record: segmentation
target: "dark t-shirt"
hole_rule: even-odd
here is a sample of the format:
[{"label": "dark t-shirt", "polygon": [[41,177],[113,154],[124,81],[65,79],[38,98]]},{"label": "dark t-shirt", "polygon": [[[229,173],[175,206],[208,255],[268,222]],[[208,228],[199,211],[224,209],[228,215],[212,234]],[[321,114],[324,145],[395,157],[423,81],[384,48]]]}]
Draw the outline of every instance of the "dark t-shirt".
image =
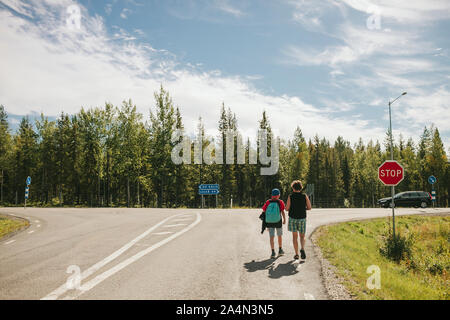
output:
[{"label": "dark t-shirt", "polygon": [[297,193],[295,192],[290,195],[290,201],[289,216],[290,218],[299,219],[305,219],[306,217],[306,195],[303,193]]}]

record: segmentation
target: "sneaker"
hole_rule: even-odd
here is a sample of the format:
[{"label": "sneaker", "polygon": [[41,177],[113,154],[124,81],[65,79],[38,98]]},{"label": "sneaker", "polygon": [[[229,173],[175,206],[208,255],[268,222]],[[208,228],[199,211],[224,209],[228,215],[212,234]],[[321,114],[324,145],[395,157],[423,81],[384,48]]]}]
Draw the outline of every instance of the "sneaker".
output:
[{"label": "sneaker", "polygon": [[306,259],[306,255],[304,250],[302,250],[304,249],[300,250],[301,258],[302,260]]},{"label": "sneaker", "polygon": [[285,253],[282,248],[279,248],[279,256],[283,256]]},{"label": "sneaker", "polygon": [[299,255],[295,255],[294,258],[294,260],[299,260]]},{"label": "sneaker", "polygon": [[276,258],[276,254],[274,250],[273,250],[271,255],[271,259],[275,259]]}]

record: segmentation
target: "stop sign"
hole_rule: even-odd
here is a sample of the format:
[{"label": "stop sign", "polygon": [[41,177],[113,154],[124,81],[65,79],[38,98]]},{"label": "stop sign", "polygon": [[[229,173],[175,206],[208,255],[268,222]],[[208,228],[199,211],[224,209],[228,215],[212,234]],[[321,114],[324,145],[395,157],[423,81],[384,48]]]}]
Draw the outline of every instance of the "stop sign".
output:
[{"label": "stop sign", "polygon": [[386,161],[379,167],[378,172],[378,178],[382,181],[384,185],[389,186],[395,186],[397,185],[403,180],[404,176],[404,170],[402,166],[396,161],[392,160],[387,160],[389,161]]}]

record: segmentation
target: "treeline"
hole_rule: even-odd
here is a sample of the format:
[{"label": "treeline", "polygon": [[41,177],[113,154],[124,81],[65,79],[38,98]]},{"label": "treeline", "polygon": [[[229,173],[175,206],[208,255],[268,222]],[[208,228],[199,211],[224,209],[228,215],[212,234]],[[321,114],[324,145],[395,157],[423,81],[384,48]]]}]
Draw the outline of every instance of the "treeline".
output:
[{"label": "treeline", "polygon": [[[232,199],[234,206],[259,207],[270,194],[271,189],[277,187],[282,190],[282,198],[286,198],[291,180],[302,179],[316,207],[375,207],[377,199],[390,195],[390,189],[378,182],[377,169],[384,160],[390,159],[388,138],[384,143],[383,149],[378,141],[360,142],[354,145],[340,137],[333,143],[316,135],[307,141],[298,126],[291,140],[281,141],[278,173],[271,176],[260,176],[261,164],[249,164],[250,141],[246,141],[246,164],[189,164],[175,165],[171,158],[172,149],[178,142],[171,139],[175,130],[185,131],[179,108],[175,107],[168,92],[162,88],[155,95],[155,105],[148,119],[144,120],[131,101],[125,101],[120,108],[107,103],[104,108],[83,109],[75,115],[61,114],[57,120],[51,122],[43,115],[33,125],[27,116],[23,118],[16,133],[11,132],[4,107],[0,105],[0,172],[1,192],[0,205],[23,205],[26,176],[32,176],[29,204],[37,206],[79,206],[102,207],[118,206],[137,207],[201,207],[201,198],[198,194],[198,185],[204,183],[220,184],[221,192],[217,199],[219,207],[229,207]],[[450,174],[445,151],[437,127],[425,128],[418,144],[411,139],[405,140],[400,136],[394,147],[394,156],[405,168],[407,175],[395,191],[416,190],[432,191],[426,179],[433,174],[439,179],[436,185],[438,206],[447,206],[450,190]],[[202,119],[198,122],[197,131],[203,139],[202,148],[222,140],[228,130],[238,131],[238,122],[236,116],[222,104],[217,137],[205,137]],[[271,130],[270,121],[264,111],[255,129]],[[212,207],[216,205],[216,197],[206,196],[206,205]]]}]

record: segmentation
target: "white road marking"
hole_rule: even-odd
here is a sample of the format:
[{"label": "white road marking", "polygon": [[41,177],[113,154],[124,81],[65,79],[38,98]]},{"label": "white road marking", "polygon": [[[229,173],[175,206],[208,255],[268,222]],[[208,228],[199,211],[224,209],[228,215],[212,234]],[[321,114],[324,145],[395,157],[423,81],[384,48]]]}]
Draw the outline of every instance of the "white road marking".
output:
[{"label": "white road marking", "polygon": [[35,223],[39,223],[40,221],[39,220],[35,220]]},{"label": "white road marking", "polygon": [[16,241],[17,240],[11,240],[7,242],[6,241],[5,245],[11,244],[12,243]]},{"label": "white road marking", "polygon": [[38,226],[37,224],[37,228],[40,228],[41,227],[40,223]]},{"label": "white road marking", "polygon": [[143,257],[154,250],[160,247],[181,235],[191,229],[201,221],[201,216],[198,212],[196,221],[187,227],[182,230],[163,240],[150,247],[139,252],[133,256],[115,266],[89,281],[85,284],[81,286],[81,288],[74,293],[66,297],[68,299],[75,299],[77,298],[111,276]]},{"label": "white road marking", "polygon": [[171,234],[174,232],[162,232],[158,233],[153,233],[153,235],[164,235]]},{"label": "white road marking", "polygon": [[[88,282],[89,286],[87,290],[83,285],[80,291],[75,298],[96,285],[108,277],[125,267],[129,264],[137,260],[144,255],[150,252],[187,231],[200,222],[201,218],[200,214],[197,213],[197,219],[194,224],[167,238],[149,248],[142,251],[112,268]],[[152,227],[104,259],[82,272],[81,276],[81,280],[85,279],[121,255],[126,251],[153,231],[171,219],[181,215],[177,215],[166,218]],[[40,300],[55,300],[68,291],[66,283],[65,283]],[[107,272],[111,272],[112,269],[117,270],[108,275]],[[143,251],[145,254],[141,255]],[[116,268],[122,266],[118,269]]]},{"label": "white road marking", "polygon": [[190,218],[184,218],[180,219],[172,220],[175,222],[180,222],[190,220]]},{"label": "white road marking", "polygon": [[184,226],[187,224],[175,224],[171,225],[163,226],[166,228],[176,227],[180,226]]},{"label": "white road marking", "polygon": [[29,230],[28,234],[31,234],[35,232],[34,230],[30,231]]},{"label": "white road marking", "polygon": [[315,300],[315,298],[312,294],[306,293],[304,293],[304,296],[305,300]]}]

